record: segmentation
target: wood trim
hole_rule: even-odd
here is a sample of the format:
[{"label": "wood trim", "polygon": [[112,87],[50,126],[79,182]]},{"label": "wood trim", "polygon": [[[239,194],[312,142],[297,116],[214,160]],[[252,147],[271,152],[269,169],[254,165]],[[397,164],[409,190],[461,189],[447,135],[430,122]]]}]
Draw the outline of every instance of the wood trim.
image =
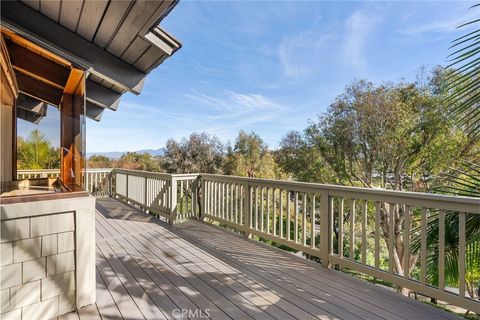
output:
[{"label": "wood trim", "polygon": [[73,65],[69,61],[34,43],[28,40],[5,28],[1,29],[2,34],[18,45],[23,47],[34,53],[52,61],[62,66],[66,67],[70,67]]},{"label": "wood trim", "polygon": [[12,112],[12,181],[16,180],[17,178],[17,125],[17,109],[16,105],[17,103],[17,99],[15,99],[15,100]]},{"label": "wood trim", "polygon": [[52,200],[68,199],[72,198],[87,197],[89,196],[89,192],[85,191],[74,191],[72,192],[66,192],[52,193],[38,194],[19,196],[12,196],[0,197],[0,202],[2,205],[7,204],[21,203],[41,201]]}]

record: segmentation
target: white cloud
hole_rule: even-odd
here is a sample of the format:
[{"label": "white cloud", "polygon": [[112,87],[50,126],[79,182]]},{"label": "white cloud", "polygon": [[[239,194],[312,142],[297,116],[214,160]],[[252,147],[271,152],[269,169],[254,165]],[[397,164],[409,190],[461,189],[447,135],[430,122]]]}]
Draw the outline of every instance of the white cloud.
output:
[{"label": "white cloud", "polygon": [[201,117],[194,114],[188,115],[184,115],[184,122],[194,123],[198,126],[202,127],[202,130],[218,136],[225,141],[233,139],[240,129],[253,130],[256,128],[270,126],[273,120],[279,123],[288,122],[288,117],[284,115],[291,110],[289,106],[281,103],[273,99],[257,93],[242,93],[225,90],[213,95],[211,94],[200,93],[195,91],[185,96],[193,104],[192,108],[198,110],[198,114],[202,114]]},{"label": "white cloud", "polygon": [[283,37],[277,49],[277,56],[283,69],[283,75],[288,78],[296,80],[302,77],[308,76],[314,73],[313,65],[318,65],[321,50],[327,50],[331,43],[332,35],[328,32],[317,27],[298,33]]},{"label": "white cloud", "polygon": [[357,10],[347,18],[345,26],[345,36],[341,48],[341,52],[346,63],[357,69],[364,70],[367,65],[367,61],[365,57],[364,50],[368,40],[369,36],[374,29],[375,26],[380,22],[379,18],[373,15],[369,15]]},{"label": "white cloud", "polygon": [[[427,19],[419,19],[414,15],[410,16],[408,20],[416,20],[411,25],[401,29],[398,33],[406,36],[423,34],[428,33],[449,34],[460,30],[457,27],[467,22],[478,18],[477,15],[477,11],[473,10],[466,10],[466,6],[460,6],[455,10],[442,13],[439,17]],[[418,21],[422,22],[419,25]]]},{"label": "white cloud", "polygon": [[246,93],[241,93],[225,90],[216,96],[195,92],[192,94],[187,94],[186,97],[199,103],[213,108],[221,113],[225,113],[242,114],[252,112],[268,110],[278,111],[283,110],[287,107],[261,94]]}]

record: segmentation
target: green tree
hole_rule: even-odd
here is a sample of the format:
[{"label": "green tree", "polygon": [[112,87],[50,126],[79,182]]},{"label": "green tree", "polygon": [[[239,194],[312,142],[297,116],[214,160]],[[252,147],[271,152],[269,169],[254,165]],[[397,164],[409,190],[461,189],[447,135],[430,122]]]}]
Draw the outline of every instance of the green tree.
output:
[{"label": "green tree", "polygon": [[60,153],[58,148],[54,148],[51,143],[41,131],[33,129],[25,139],[19,137],[17,141],[17,160],[19,169],[55,169],[60,167]]},{"label": "green tree", "polygon": [[88,159],[87,163],[87,167],[90,168],[110,168],[114,166],[114,162],[108,157],[103,155],[93,155]]},{"label": "green tree", "polygon": [[322,155],[322,151],[318,148],[312,148],[310,143],[303,134],[297,131],[291,131],[284,136],[280,143],[280,147],[275,153],[275,160],[285,173],[289,173],[290,178],[293,178],[299,181],[323,183],[337,183],[339,182],[335,173],[331,168],[329,164]]},{"label": "green tree", "polygon": [[273,154],[268,150],[268,146],[255,132],[247,133],[241,129],[236,140],[233,148],[229,148],[225,168],[226,174],[241,176],[261,178],[276,178],[280,176]]},{"label": "green tree", "polygon": [[[423,73],[415,83],[388,83],[377,85],[367,81],[354,81],[329,107],[326,113],[310,124],[301,135],[297,134],[283,141],[279,154],[285,154],[288,161],[280,161],[285,169],[295,177],[310,181],[320,180],[319,175],[323,182],[377,188],[400,190],[425,191],[429,189],[435,176],[445,170],[455,159],[470,158],[478,150],[475,143],[455,125],[448,112],[448,106],[445,102],[446,96],[445,87],[446,71],[437,67],[425,77]],[[415,264],[418,255],[405,252],[403,236],[401,230],[406,213],[405,206],[395,206],[395,215],[395,235],[393,251],[395,271],[400,275],[404,274],[402,262],[405,254],[409,255],[409,272]],[[390,225],[388,220],[389,204],[382,204],[380,213],[381,235],[388,247]],[[310,169],[316,167],[319,162],[326,173],[320,174]],[[312,154],[318,155],[316,161],[311,161]],[[307,164],[307,169],[302,167],[303,162]]]},{"label": "green tree", "polygon": [[117,166],[120,168],[135,170],[141,170],[146,171],[157,172],[161,171],[160,164],[160,160],[156,159],[151,155],[147,153],[142,154],[134,152],[128,152],[123,154],[117,162]]},{"label": "green tree", "polygon": [[162,160],[162,166],[170,173],[207,173],[218,174],[223,172],[224,158],[225,157],[224,146],[217,137],[208,135],[207,133],[192,133],[188,138],[184,138],[179,142],[172,139],[168,140],[166,144],[166,152]]}]

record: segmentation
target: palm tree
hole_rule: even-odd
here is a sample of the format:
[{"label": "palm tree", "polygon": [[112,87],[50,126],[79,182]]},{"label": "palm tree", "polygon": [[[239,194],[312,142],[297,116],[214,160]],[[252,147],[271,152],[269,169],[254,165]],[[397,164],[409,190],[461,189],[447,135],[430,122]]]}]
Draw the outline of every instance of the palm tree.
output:
[{"label": "palm tree", "polygon": [[[480,138],[480,28],[480,19],[475,19],[459,26],[458,28],[474,27],[469,32],[453,41],[450,49],[454,51],[448,57],[450,63],[446,68],[453,68],[453,72],[449,78],[447,88],[450,94],[447,100],[449,104],[451,115],[459,127],[463,128],[473,141]],[[480,166],[474,163],[464,161],[456,168],[452,168],[440,177],[440,184],[432,191],[441,193],[475,197],[480,197]],[[465,253],[465,286],[470,297],[477,298],[480,284],[480,214],[468,214],[466,218],[465,237],[467,241]],[[458,212],[447,211],[445,218],[445,276],[446,286],[458,286],[459,230]],[[438,249],[439,221],[435,212],[429,219],[427,230],[427,242],[428,262],[427,276],[431,284],[438,284]],[[413,249],[418,251],[420,247],[420,237],[414,239]],[[480,3],[471,7],[472,11],[479,9]]]},{"label": "palm tree", "polygon": [[22,169],[37,169],[58,168],[60,160],[58,150],[52,147],[50,142],[42,132],[38,130],[34,130],[24,139],[19,138],[18,143],[18,155],[19,167]]},{"label": "palm tree", "polygon": [[[473,298],[478,298],[478,288],[480,284],[480,215],[476,214],[467,214],[465,222],[465,236],[466,240],[465,261],[465,286],[470,297]],[[432,190],[438,193],[480,197],[480,166],[473,163],[465,162],[458,168],[452,169],[441,177],[440,186]],[[458,268],[459,248],[459,213],[454,211],[446,211],[445,217],[445,285],[454,287],[458,286],[458,278],[459,272]],[[427,278],[429,284],[438,285],[439,227],[438,211],[432,213],[429,217],[427,227]],[[418,253],[421,246],[421,239],[419,235],[414,240],[412,244],[412,250]]]}]

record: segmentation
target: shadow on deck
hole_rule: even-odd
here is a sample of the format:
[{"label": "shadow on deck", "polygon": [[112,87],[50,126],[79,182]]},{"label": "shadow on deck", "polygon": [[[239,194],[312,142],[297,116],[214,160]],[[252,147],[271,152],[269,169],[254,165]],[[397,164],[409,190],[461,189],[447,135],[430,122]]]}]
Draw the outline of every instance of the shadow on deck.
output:
[{"label": "shadow on deck", "polygon": [[181,318],[198,319],[355,319],[459,319],[453,315],[430,306],[404,297],[378,286],[356,279],[293,255],[207,224],[194,221],[172,227],[125,204],[111,198],[97,201],[96,232],[97,254],[97,303],[60,318],[75,319],[167,319]]}]

